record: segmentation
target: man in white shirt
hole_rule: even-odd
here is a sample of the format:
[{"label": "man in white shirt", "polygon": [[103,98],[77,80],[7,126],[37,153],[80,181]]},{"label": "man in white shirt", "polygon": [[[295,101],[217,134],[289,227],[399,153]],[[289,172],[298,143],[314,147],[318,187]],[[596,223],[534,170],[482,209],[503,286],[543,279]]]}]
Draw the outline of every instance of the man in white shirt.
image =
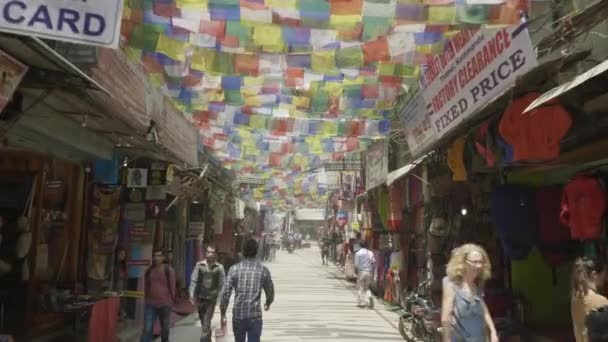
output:
[{"label": "man in white shirt", "polygon": [[367,249],[368,245],[366,241],[359,242],[360,248],[355,255],[355,268],[358,278],[357,277],[358,299],[358,307],[364,308],[368,302],[370,309],[374,309],[374,303],[370,288],[373,278],[373,274],[376,262],[373,252]]}]

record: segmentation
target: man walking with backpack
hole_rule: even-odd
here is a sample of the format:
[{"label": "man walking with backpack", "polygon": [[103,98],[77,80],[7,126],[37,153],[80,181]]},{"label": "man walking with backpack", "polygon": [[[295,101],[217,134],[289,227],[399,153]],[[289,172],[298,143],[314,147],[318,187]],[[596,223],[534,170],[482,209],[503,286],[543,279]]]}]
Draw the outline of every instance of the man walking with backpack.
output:
[{"label": "man walking with backpack", "polygon": [[147,270],[145,274],[145,302],[144,325],[144,331],[140,342],[151,342],[153,338],[154,325],[158,317],[160,322],[161,330],[161,342],[169,342],[169,330],[170,320],[176,287],[176,282],[175,273],[172,267],[164,263],[164,255],[162,250],[155,250],[153,253],[153,263]]},{"label": "man walking with backpack", "polygon": [[202,333],[201,342],[211,342],[211,323],[217,302],[217,298],[221,295],[221,291],[224,285],[225,275],[224,267],[217,262],[216,249],[210,245],[206,250],[206,259],[197,263],[192,273],[191,282],[189,289],[190,300],[192,304],[197,306],[202,329]]}]

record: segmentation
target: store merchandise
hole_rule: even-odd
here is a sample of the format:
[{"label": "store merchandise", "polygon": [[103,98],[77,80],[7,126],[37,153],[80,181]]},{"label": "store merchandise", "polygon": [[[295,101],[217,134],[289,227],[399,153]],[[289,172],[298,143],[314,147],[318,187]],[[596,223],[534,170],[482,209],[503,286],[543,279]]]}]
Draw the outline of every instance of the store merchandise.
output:
[{"label": "store merchandise", "polygon": [[603,219],[606,209],[606,194],[605,189],[596,176],[583,174],[575,177],[568,182],[563,191],[560,218],[562,223],[570,228],[571,236],[575,240],[597,239],[601,236]]},{"label": "store merchandise", "polygon": [[538,212],[538,225],[540,240],[540,246],[541,252],[546,260],[552,265],[559,265],[571,259],[572,255],[572,243],[568,228],[560,223],[560,209],[562,188],[559,186],[549,186],[537,189],[536,194],[536,205]]},{"label": "store merchandise", "polygon": [[455,140],[449,148],[447,153],[447,157],[448,165],[453,175],[452,179],[456,182],[461,182],[467,180],[467,171],[464,158],[464,154],[466,142],[466,137],[462,137]]},{"label": "store merchandise", "polygon": [[514,149],[513,161],[534,161],[553,160],[559,157],[560,151],[560,142],[572,125],[572,120],[569,112],[555,99],[548,101],[544,104],[524,114],[524,110],[542,94],[539,93],[529,93],[513,101],[506,109],[500,122],[499,130],[501,135]]},{"label": "store merchandise", "polygon": [[516,185],[499,185],[492,191],[491,208],[492,221],[497,229],[497,233],[506,255],[510,258],[515,260],[527,257],[534,245],[536,245],[538,235],[537,230],[537,217],[535,192],[532,188]]}]

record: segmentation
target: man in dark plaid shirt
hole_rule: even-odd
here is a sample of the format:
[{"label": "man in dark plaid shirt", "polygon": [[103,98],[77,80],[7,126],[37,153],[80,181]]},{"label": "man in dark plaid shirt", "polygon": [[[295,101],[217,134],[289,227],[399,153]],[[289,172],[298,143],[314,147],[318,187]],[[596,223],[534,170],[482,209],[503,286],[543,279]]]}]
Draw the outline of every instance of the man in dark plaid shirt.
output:
[{"label": "man in dark plaid shirt", "polygon": [[261,293],[263,288],[266,298],[264,308],[267,312],[274,300],[274,287],[269,270],[255,259],[258,251],[258,243],[252,239],[246,241],[244,248],[243,255],[245,259],[230,269],[224,288],[220,307],[222,319],[222,325],[225,326],[226,322],[226,313],[233,288],[235,291],[235,300],[233,312],[233,329],[235,337],[235,342],[246,342],[246,336],[249,342],[259,342],[261,337],[262,327]]}]

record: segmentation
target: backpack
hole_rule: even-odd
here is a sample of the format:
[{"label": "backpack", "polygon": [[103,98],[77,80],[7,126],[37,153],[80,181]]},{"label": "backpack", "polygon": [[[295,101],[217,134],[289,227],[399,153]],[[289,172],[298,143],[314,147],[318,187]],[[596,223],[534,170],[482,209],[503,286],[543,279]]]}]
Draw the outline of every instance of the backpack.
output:
[{"label": "backpack", "polygon": [[[174,296],[171,286],[170,273],[170,269],[168,265],[167,264],[163,264],[167,287],[170,293],[172,299]],[[145,290],[146,288],[145,294],[147,297],[150,283],[150,273],[153,267],[154,266],[150,266],[146,271],[145,276]]]}]

